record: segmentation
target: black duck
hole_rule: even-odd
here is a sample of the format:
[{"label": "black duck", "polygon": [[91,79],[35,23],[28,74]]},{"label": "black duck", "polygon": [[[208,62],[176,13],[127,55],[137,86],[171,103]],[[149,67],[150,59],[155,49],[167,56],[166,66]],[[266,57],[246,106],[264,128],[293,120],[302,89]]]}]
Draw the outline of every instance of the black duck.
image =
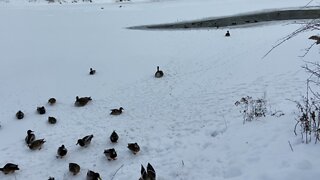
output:
[{"label": "black duck", "polygon": [[110,139],[112,143],[116,143],[117,142],[119,138],[118,134],[117,134],[114,130],[110,136]]},{"label": "black duck", "polygon": [[164,74],[163,71],[159,70],[159,66],[157,66],[157,70],[155,74],[156,79],[157,78],[159,78],[163,77]]},{"label": "black duck", "polygon": [[94,75],[96,72],[97,71],[91,68],[90,69],[89,75],[90,73],[90,75]]},{"label": "black duck", "polygon": [[226,37],[230,37],[230,32],[228,30],[225,35]]},{"label": "black duck", "polygon": [[27,133],[27,137],[26,135],[25,140],[26,144],[30,144],[31,142],[35,140],[35,135],[34,135],[32,130],[28,130]]},{"label": "black duck", "polygon": [[24,118],[24,113],[23,112],[19,110],[16,114],[16,118],[19,119],[19,120]]},{"label": "black duck", "polygon": [[57,151],[57,158],[62,158],[66,155],[68,151],[65,147],[64,145],[63,145],[59,147]]},{"label": "black duck", "polygon": [[111,109],[111,111],[110,115],[118,115],[122,114],[122,111],[125,110],[121,107],[118,109]]},{"label": "black duck", "polygon": [[40,107],[37,107],[37,112],[40,114],[45,114],[46,112],[46,110],[44,106]]}]

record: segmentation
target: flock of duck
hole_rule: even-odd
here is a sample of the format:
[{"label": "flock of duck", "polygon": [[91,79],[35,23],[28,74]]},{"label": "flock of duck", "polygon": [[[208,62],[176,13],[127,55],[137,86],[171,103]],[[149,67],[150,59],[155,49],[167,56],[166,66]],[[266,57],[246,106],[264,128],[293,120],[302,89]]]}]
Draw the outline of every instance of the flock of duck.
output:
[{"label": "flock of duck", "polygon": [[[45,142],[45,139],[38,139],[37,140],[33,130],[28,130],[25,138],[25,142],[30,150],[40,150]],[[141,176],[138,180],[156,180],[156,174],[154,169],[149,162],[146,170],[141,164]],[[7,163],[0,169],[4,174],[8,174],[13,173],[19,169],[18,165],[13,163]],[[92,134],[84,137],[78,140],[76,144],[84,148],[89,146],[94,136]],[[76,99],[74,105],[77,107],[81,107],[87,105],[88,102],[92,101],[92,97],[80,97],[76,96]],[[109,149],[105,149],[104,154],[109,161],[116,160],[117,156],[117,151],[113,148]],[[62,144],[57,150],[56,158],[62,158],[67,155],[68,149]],[[77,163],[69,163],[69,170],[73,175],[77,175],[80,172],[81,168]],[[96,180],[101,179],[100,174],[91,170],[87,170],[87,180]],[[140,146],[136,143],[128,143],[127,147],[135,156],[140,150]],[[114,130],[110,136],[110,141],[113,143],[118,143],[119,136]],[[118,109],[111,109],[110,115],[120,115],[124,109],[121,107]],[[157,70],[155,74],[155,78],[160,78],[164,76],[164,72],[159,69],[159,66],[157,66]],[[16,114],[16,118],[20,120],[24,118],[24,114],[20,109]],[[37,107],[37,112],[40,114],[45,114],[46,110],[44,106],[40,107]],[[50,124],[54,124],[58,121],[53,117],[48,117],[48,121]],[[56,98],[51,98],[47,101],[50,105],[54,105],[56,102]],[[94,75],[97,71],[91,68],[90,69],[89,75]],[[54,180],[54,177],[49,177],[49,180]]]}]

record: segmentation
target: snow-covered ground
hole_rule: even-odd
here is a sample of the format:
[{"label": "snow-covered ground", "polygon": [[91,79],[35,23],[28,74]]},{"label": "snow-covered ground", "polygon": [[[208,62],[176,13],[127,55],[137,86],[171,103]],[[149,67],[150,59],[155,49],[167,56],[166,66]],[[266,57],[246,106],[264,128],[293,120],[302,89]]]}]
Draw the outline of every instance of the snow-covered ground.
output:
[{"label": "snow-covered ground", "polygon": [[[314,61],[319,58],[318,47],[313,48],[306,57],[300,58],[304,53],[303,49],[313,43],[307,39],[318,32],[303,33],[277,48],[266,57],[262,58],[280,39],[301,26],[290,22],[284,22],[257,27],[229,29],[232,37],[223,37],[227,29],[214,29],[183,31],[142,31],[125,29],[131,26],[164,23],[235,14],[266,9],[297,7],[304,7],[310,0],[182,0],[134,1],[123,3],[107,0],[98,0],[93,3],[65,4],[30,3],[26,0],[0,1],[0,93],[1,97],[0,120],[0,167],[8,162],[17,163],[21,169],[14,174],[8,175],[0,174],[0,179],[23,179],[42,180],[52,176],[59,180],[84,179],[87,169],[99,172],[103,180],[110,179],[120,167],[113,180],[137,180],[140,176],[140,165],[150,162],[156,170],[158,180],[212,180],[216,179],[259,180],[298,180],[310,178],[314,179],[320,176],[319,167],[320,163],[317,159],[319,144],[303,144],[300,136],[294,136],[293,130],[295,123],[295,104],[289,100],[300,100],[300,96],[305,93],[305,81],[308,76],[301,67],[305,61]],[[280,110],[286,114],[278,118],[268,116],[252,122],[244,124],[239,108],[233,104],[243,96],[261,97],[265,94],[271,111]],[[28,129],[34,130],[37,138],[45,138],[46,142],[40,151],[31,151],[25,144],[24,139]],[[74,107],[75,96],[91,96],[93,100],[86,107]],[[89,147],[83,148],[76,146],[77,139],[90,134],[95,134]],[[108,148],[115,148],[118,154],[117,161],[108,161],[102,152]],[[82,168],[80,175],[72,176],[68,171],[69,162],[77,162]],[[56,150],[62,143],[70,150],[64,159],[56,159]],[[126,147],[130,142],[137,142],[141,148],[141,152],[134,156]],[[124,114],[114,117],[109,115],[111,108],[124,107]],[[120,136],[118,144],[112,144],[108,138],[114,129]],[[153,78],[157,65],[164,71],[165,77],[158,79]],[[36,114],[36,108],[43,105],[47,108],[47,114],[41,115]],[[15,118],[15,113],[19,110],[25,111],[25,117],[22,121]],[[54,116],[59,121],[54,126],[47,123],[47,116]],[[58,103],[50,107],[46,101],[51,97],[55,97]],[[97,70],[96,76],[88,75],[90,66]],[[318,6],[320,1],[312,1],[308,6]],[[294,151],[290,151],[289,140]]]}]

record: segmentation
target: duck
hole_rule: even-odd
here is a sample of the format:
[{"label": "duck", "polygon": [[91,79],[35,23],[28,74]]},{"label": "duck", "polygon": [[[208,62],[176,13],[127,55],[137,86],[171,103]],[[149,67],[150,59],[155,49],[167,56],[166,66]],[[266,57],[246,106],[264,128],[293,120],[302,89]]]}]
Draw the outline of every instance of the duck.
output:
[{"label": "duck", "polygon": [[45,114],[46,112],[46,110],[44,106],[40,107],[37,107],[37,112],[40,114]]},{"label": "duck", "polygon": [[19,169],[18,165],[11,163],[7,163],[7,164],[2,167],[4,168],[0,168],[0,172],[1,171],[5,174],[13,173],[17,170],[19,170]]},{"label": "duck", "polygon": [[110,136],[110,139],[112,143],[116,143],[117,142],[119,138],[118,134],[117,134],[114,130]]},{"label": "duck", "polygon": [[19,119],[19,120],[24,118],[24,114],[20,109],[16,114],[16,118]]},{"label": "duck", "polygon": [[73,175],[77,175],[80,171],[80,169],[81,169],[79,165],[75,163],[69,163],[69,170]]},{"label": "duck", "polygon": [[37,140],[32,141],[29,145],[28,143],[28,145],[31,150],[38,150],[36,149],[40,150],[42,147],[42,146],[46,141],[43,139],[39,139]]},{"label": "duck", "polygon": [[94,75],[96,72],[97,71],[91,68],[90,69],[89,75],[90,73],[90,75]]},{"label": "duck", "polygon": [[102,180],[99,173],[89,170],[88,169],[87,176],[87,180]]},{"label": "duck", "polygon": [[25,140],[26,144],[29,144],[35,140],[35,135],[32,133],[35,131],[29,130],[27,132],[27,137],[26,135]]},{"label": "duck", "polygon": [[147,172],[145,169],[143,166],[142,164],[141,166],[141,176],[139,180],[156,180],[156,174],[154,169],[150,163],[148,163],[147,168]]},{"label": "duck", "polygon": [[228,30],[225,35],[226,37],[230,37],[230,32]]},{"label": "duck", "polygon": [[309,39],[317,41],[314,43],[319,44],[320,44],[320,36],[319,36],[314,35],[308,38]]},{"label": "duck", "polygon": [[91,97],[84,97],[78,98],[80,97],[76,96],[75,106],[79,107],[84,106],[90,101],[92,100]]},{"label": "duck", "polygon": [[57,158],[62,158],[66,155],[68,151],[65,147],[64,145],[63,145],[59,147],[57,151]]},{"label": "duck", "polygon": [[48,120],[48,122],[51,124],[55,124],[57,121],[55,117],[50,117],[49,115]]},{"label": "duck", "polygon": [[55,98],[51,98],[48,100],[48,104],[53,105],[56,103],[56,99]]},{"label": "duck", "polygon": [[49,177],[48,180],[55,180],[55,178],[53,177]]},{"label": "duck", "polygon": [[140,150],[140,146],[136,143],[128,143],[128,146],[127,146],[129,150],[130,150],[134,153],[132,154],[137,154]]},{"label": "duck", "polygon": [[159,78],[163,77],[164,74],[163,71],[159,70],[159,66],[157,66],[157,70],[155,74],[156,79],[157,78]]},{"label": "duck", "polygon": [[78,139],[76,146],[77,145],[79,144],[81,147],[85,147],[88,146],[91,142],[91,141],[94,136],[91,134],[92,135],[88,135],[82,138],[83,139]]},{"label": "duck", "polygon": [[122,114],[122,111],[125,110],[121,107],[118,109],[111,109],[111,111],[110,115],[118,115]]},{"label": "duck", "polygon": [[110,148],[112,149],[108,149],[104,150],[104,153],[108,160],[116,160],[117,156],[117,154],[114,148]]}]

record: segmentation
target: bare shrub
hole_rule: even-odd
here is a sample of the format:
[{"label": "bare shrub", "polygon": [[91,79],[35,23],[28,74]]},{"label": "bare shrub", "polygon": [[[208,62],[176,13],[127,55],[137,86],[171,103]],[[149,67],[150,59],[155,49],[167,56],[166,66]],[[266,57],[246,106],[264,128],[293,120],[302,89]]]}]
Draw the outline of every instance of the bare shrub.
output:
[{"label": "bare shrub", "polygon": [[247,122],[245,121],[250,121],[255,120],[261,117],[265,117],[267,112],[267,107],[265,97],[256,99],[254,99],[250,96],[245,96],[247,97],[242,97],[240,100],[235,102],[236,107],[237,106],[240,106],[241,110],[240,111],[243,115],[243,123]]}]

